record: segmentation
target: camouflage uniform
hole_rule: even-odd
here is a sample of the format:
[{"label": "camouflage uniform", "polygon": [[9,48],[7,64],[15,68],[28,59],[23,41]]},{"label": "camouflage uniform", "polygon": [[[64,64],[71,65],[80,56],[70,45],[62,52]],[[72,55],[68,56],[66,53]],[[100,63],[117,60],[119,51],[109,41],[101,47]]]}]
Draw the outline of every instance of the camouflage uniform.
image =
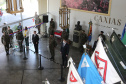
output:
[{"label": "camouflage uniform", "polygon": [[83,45],[86,43],[87,39],[87,35],[85,33],[81,33],[80,36],[80,51],[84,52],[83,51]]},{"label": "camouflage uniform", "polygon": [[16,37],[20,50],[21,52],[23,48],[22,46],[22,43],[24,38],[22,32],[17,32]]},{"label": "camouflage uniform", "polygon": [[[12,43],[13,37],[13,32],[10,28],[8,31],[7,29],[7,32],[10,38],[10,47],[12,47],[12,45],[13,41]],[[10,34],[11,34],[11,35],[10,36]]]},{"label": "camouflage uniform", "polygon": [[55,60],[54,59],[55,53],[55,47],[57,46],[57,42],[56,42],[54,37],[50,37],[49,40],[49,47],[51,55],[51,59]]},{"label": "camouflage uniform", "polygon": [[2,35],[1,40],[1,41],[5,48],[6,54],[9,55],[9,47],[10,39],[9,35],[5,34],[6,35]]},{"label": "camouflage uniform", "polygon": [[[41,25],[39,25],[37,26],[38,30],[39,35],[40,33],[40,29]],[[41,23],[41,19],[39,17],[39,23],[37,24]]]},{"label": "camouflage uniform", "polygon": [[65,31],[63,31],[61,37],[63,42],[63,39],[68,40],[68,33]]},{"label": "camouflage uniform", "polygon": [[54,36],[54,30],[50,25],[49,30],[49,37],[52,33]]},{"label": "camouflage uniform", "polygon": [[4,33],[4,31],[7,35],[7,26],[6,26],[2,28],[2,33]]},{"label": "camouflage uniform", "polygon": [[50,21],[50,27],[51,25],[54,30],[55,28],[55,22],[54,21]]}]

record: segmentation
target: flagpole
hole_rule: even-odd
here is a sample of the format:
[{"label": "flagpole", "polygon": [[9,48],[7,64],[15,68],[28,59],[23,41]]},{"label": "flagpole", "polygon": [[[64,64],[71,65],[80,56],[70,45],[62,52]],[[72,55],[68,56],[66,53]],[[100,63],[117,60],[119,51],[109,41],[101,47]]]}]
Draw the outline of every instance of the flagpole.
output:
[{"label": "flagpole", "polygon": [[61,63],[61,77],[58,79],[60,82],[64,82],[65,80],[65,78],[63,76],[63,65]]},{"label": "flagpole", "polygon": [[116,62],[113,57],[110,51],[106,45],[106,44],[103,39],[102,42],[105,46],[113,60],[117,68],[122,79],[125,84],[126,82],[121,73],[116,63]]},{"label": "flagpole", "polygon": [[87,55],[86,52],[86,48],[87,50],[85,43],[83,46],[85,53],[84,51],[85,55]]}]

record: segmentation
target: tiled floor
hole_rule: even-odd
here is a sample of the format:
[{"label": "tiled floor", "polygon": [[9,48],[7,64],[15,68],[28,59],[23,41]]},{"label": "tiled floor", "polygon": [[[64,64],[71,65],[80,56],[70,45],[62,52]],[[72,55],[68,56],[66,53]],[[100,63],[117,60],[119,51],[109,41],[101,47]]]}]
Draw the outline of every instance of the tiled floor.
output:
[{"label": "tiled floor", "polygon": [[[0,42],[0,44],[0,78],[0,84],[43,84],[45,83],[41,81],[45,81],[46,77],[49,80],[50,84],[66,84],[67,78],[68,68],[64,69],[63,72],[63,77],[65,77],[65,81],[63,82],[61,82],[57,79],[59,79],[61,75],[60,74],[61,72],[60,65],[48,60],[49,59],[45,59],[51,57],[50,54],[48,44],[48,38],[41,38],[39,44],[39,54],[43,55],[44,57],[41,57],[42,62],[42,66],[45,68],[43,70],[39,70],[38,68],[39,64],[40,55],[36,55],[33,51],[34,51],[34,48],[32,42],[29,47],[30,50],[25,52],[28,59],[27,60],[23,60],[24,56],[24,54],[19,52],[19,50],[17,49],[10,49],[10,55],[8,56],[7,57],[3,46]],[[72,56],[73,59],[76,64],[77,67],[78,65],[82,55],[79,51],[79,50],[71,46],[70,49],[69,56]],[[55,54],[55,62],[62,64],[61,63],[62,61],[60,51],[60,42],[57,38],[58,46],[56,47]],[[45,56],[46,58],[44,58]]]}]

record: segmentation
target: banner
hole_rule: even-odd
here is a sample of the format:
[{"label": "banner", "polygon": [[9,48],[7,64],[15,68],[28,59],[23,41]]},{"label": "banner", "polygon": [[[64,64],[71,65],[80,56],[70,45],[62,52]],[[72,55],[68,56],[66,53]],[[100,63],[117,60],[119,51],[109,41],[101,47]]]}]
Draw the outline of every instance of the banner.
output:
[{"label": "banner", "polygon": [[125,25],[122,33],[121,40],[122,40],[126,31],[126,23]]},{"label": "banner", "polygon": [[[68,74],[67,79],[67,84],[83,84],[82,80],[79,75],[72,61],[69,61],[70,63]],[[69,64],[69,63],[68,62],[68,64]]]},{"label": "banner", "polygon": [[95,50],[93,53],[91,58],[93,62],[97,68],[97,69],[99,72],[99,73],[103,79],[105,83],[110,84],[112,84],[122,81],[120,77],[113,66],[108,57],[103,47],[101,40],[101,38],[99,38],[96,49]]},{"label": "banner", "polygon": [[90,42],[92,38],[92,21],[89,22],[89,26],[88,37],[88,41]]},{"label": "banner", "polygon": [[2,19],[3,18],[1,18],[3,14],[2,9],[1,7],[0,12],[0,23]]},{"label": "banner", "polygon": [[85,81],[85,84],[104,84],[103,80],[99,74],[95,66],[88,55],[89,54],[84,55],[86,54],[83,54],[81,60],[79,64],[78,71],[78,72],[80,75],[83,81]]},{"label": "banner", "polygon": [[116,32],[113,31],[112,35],[111,35],[109,40],[106,40],[107,49],[106,50],[107,55],[109,58],[111,62],[116,70],[118,74],[121,78],[124,83],[126,83],[126,48],[116,33]]}]

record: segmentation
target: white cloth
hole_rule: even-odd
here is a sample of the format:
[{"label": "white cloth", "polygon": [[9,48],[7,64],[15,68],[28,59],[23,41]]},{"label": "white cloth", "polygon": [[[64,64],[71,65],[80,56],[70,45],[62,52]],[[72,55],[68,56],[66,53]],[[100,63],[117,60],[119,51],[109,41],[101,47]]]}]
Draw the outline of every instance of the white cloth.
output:
[{"label": "white cloth", "polygon": [[103,47],[101,40],[101,38],[99,38],[96,49],[95,50],[93,53],[91,58],[93,62],[97,68],[97,69],[99,72],[101,76],[106,84],[113,84],[117,82],[122,81],[120,77],[113,66],[106,53]]},{"label": "white cloth", "polygon": [[67,79],[67,84],[83,84],[83,82],[75,67],[72,60],[70,60],[71,65],[70,63],[70,65],[68,74]]}]

